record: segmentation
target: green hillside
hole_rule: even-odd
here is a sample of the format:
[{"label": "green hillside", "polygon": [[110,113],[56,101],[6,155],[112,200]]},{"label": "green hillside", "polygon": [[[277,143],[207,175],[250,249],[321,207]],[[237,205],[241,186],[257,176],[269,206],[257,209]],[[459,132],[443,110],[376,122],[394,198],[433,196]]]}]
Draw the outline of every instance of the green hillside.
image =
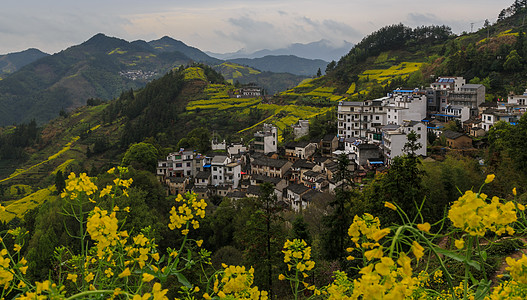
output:
[{"label": "green hillside", "polygon": [[[59,117],[48,124],[36,135],[35,124],[0,129],[0,136],[3,142],[0,146],[0,183],[4,191],[14,184],[27,184],[44,188],[52,184],[53,172],[58,169],[86,170],[119,163],[122,155],[129,145],[148,139],[163,149],[175,149],[179,146],[203,147],[207,143],[197,144],[196,136],[205,137],[213,131],[226,139],[250,138],[263,122],[275,124],[280,130],[280,136],[286,127],[301,119],[309,119],[332,112],[340,100],[352,101],[384,96],[386,92],[399,87],[425,87],[438,76],[464,76],[469,82],[480,82],[486,85],[489,99],[501,98],[511,91],[524,92],[527,48],[517,14],[513,14],[475,33],[456,36],[445,26],[423,27],[412,29],[400,24],[386,27],[366,37],[338,62],[328,66],[327,75],[305,80],[273,97],[261,98],[238,98],[233,95],[235,88],[232,84],[241,79],[265,74],[257,70],[230,63],[224,63],[216,67],[225,77],[206,65],[194,64],[186,68],[180,67],[138,89],[129,89],[107,103],[93,101],[90,106],[82,106],[65,117]],[[98,49],[101,57],[121,57],[115,63],[140,65],[155,57],[142,55],[140,60],[132,60],[149,45],[145,43],[129,43],[121,40],[98,36],[83,44],[82,49]],[[59,69],[47,68],[40,62],[23,69],[36,70],[49,75],[30,84],[43,84],[45,78],[53,78]],[[65,51],[73,62],[73,55],[84,55],[74,48]],[[84,78],[85,74],[80,71],[76,77]],[[53,55],[44,59],[57,60]],[[25,137],[22,141],[14,136]]]},{"label": "green hillside", "polygon": [[0,80],[15,72],[24,66],[44,57],[49,55],[37,49],[29,49],[24,51],[2,55],[0,55]]}]

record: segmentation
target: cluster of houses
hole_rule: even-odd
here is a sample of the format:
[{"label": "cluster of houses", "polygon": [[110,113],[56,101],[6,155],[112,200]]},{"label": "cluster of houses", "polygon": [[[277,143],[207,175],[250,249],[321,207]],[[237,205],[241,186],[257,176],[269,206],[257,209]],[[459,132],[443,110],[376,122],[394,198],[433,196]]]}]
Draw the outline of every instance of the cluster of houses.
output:
[{"label": "cluster of houses", "polygon": [[333,180],[337,167],[334,156],[339,144],[336,135],[328,135],[319,141],[291,142],[282,147],[278,147],[278,133],[277,128],[269,124],[264,124],[262,129],[254,134],[254,139],[249,148],[240,143],[227,145],[223,142],[213,141],[213,147],[218,150],[223,146],[222,152],[217,151],[206,155],[192,151],[182,149],[178,152],[169,154],[165,160],[158,161],[156,175],[166,185],[168,193],[174,195],[191,191],[196,193],[199,197],[208,198],[215,196],[237,199],[259,196],[259,185],[268,182],[274,186],[274,193],[279,201],[285,206],[298,211],[306,207],[327,191],[331,191],[339,184]]},{"label": "cluster of houses", "polygon": [[[221,150],[206,155],[184,149],[168,155],[165,160],[158,161],[157,176],[166,185],[168,194],[177,194],[192,191],[202,198],[227,197],[234,199],[259,196],[259,185],[268,182],[274,186],[274,194],[283,205],[297,211],[322,198],[324,192],[331,192],[341,184],[334,179],[338,168],[337,158],[344,153],[350,160],[349,170],[353,172],[355,181],[360,182],[371,171],[380,172],[392,162],[393,158],[404,154],[409,132],[413,133],[421,147],[413,150],[415,155],[427,156],[427,136],[429,132],[445,136],[448,148],[472,148],[472,136],[484,135],[496,121],[516,122],[527,107],[527,92],[523,95],[510,95],[506,103],[485,103],[485,86],[478,84],[466,84],[462,77],[439,77],[429,88],[409,90],[398,89],[382,98],[356,102],[340,101],[337,112],[337,131],[335,135],[326,135],[323,139],[314,141],[291,142],[282,147],[278,147],[278,129],[270,124],[264,124],[261,130],[254,134],[254,139],[248,147],[240,143],[229,144],[213,139],[212,150]],[[306,135],[309,129],[309,120],[301,120],[292,127],[296,138]],[[458,119],[467,133],[443,131],[443,123]]]},{"label": "cluster of houses", "polygon": [[[344,143],[344,151],[358,166],[389,165],[393,158],[403,154],[404,146],[408,141],[407,134],[414,131],[421,148],[415,151],[416,155],[427,156],[427,136],[429,132],[433,133],[437,136],[444,136],[448,147],[466,149],[473,148],[472,137],[481,137],[498,121],[504,121],[514,124],[526,110],[527,91],[522,95],[509,95],[507,102],[485,102],[485,86],[480,84],[467,84],[462,77],[440,77],[426,89],[416,89],[410,90],[398,89],[382,98],[357,102],[340,101],[338,107],[338,139]],[[465,133],[455,132],[444,130],[445,123],[453,120],[459,121]]]}]

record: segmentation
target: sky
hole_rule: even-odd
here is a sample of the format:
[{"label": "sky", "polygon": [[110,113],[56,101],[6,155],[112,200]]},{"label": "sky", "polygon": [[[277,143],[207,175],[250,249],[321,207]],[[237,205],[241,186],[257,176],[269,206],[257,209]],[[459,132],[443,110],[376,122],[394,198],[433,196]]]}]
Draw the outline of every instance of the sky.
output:
[{"label": "sky", "polygon": [[166,35],[202,50],[220,53],[234,52],[244,48],[248,53],[263,49],[276,49],[285,47],[293,43],[309,43],[324,39],[339,47],[345,41],[356,43],[372,32],[386,25],[401,23],[411,27],[426,25],[449,25],[455,33],[470,32],[472,22],[474,30],[481,27],[486,19],[494,23],[500,11],[512,4],[512,0],[364,0],[190,0],[7,0],[2,0],[0,12],[0,55],[34,48],[52,54],[81,43],[98,33],[131,41],[138,40],[152,41]]}]

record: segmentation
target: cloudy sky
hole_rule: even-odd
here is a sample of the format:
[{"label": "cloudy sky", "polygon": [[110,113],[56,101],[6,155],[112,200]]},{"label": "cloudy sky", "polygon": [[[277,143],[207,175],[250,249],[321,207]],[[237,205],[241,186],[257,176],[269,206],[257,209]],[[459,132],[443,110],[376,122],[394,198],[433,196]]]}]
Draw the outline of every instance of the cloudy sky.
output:
[{"label": "cloudy sky", "polygon": [[307,43],[326,39],[337,45],[343,41],[358,42],[366,35],[386,25],[400,23],[413,27],[433,24],[450,26],[454,32],[470,31],[472,22],[475,29],[481,27],[485,19],[494,22],[499,12],[512,4],[512,0],[319,0],[141,0],[2,0],[0,12],[0,55],[32,48],[37,48],[48,53],[55,53],[68,47],[81,43],[97,33],[101,33],[131,41],[139,39],[150,41],[167,35],[203,50],[221,53],[236,51],[243,48],[249,51],[281,48],[292,43]]}]

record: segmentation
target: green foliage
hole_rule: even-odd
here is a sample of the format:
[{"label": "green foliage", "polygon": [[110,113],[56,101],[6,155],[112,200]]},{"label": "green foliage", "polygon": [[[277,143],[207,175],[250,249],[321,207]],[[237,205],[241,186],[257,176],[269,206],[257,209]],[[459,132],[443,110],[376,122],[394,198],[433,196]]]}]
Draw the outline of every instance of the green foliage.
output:
[{"label": "green foliage", "polygon": [[144,169],[149,171],[154,172],[157,164],[157,160],[159,155],[158,150],[151,144],[142,142],[131,145],[125,153],[122,162],[122,166],[132,166],[136,169]]},{"label": "green foliage", "polygon": [[205,153],[211,149],[211,141],[209,129],[202,127],[196,128],[189,132],[187,136],[179,141],[177,147],[185,149],[192,149],[196,150],[200,153]]}]

